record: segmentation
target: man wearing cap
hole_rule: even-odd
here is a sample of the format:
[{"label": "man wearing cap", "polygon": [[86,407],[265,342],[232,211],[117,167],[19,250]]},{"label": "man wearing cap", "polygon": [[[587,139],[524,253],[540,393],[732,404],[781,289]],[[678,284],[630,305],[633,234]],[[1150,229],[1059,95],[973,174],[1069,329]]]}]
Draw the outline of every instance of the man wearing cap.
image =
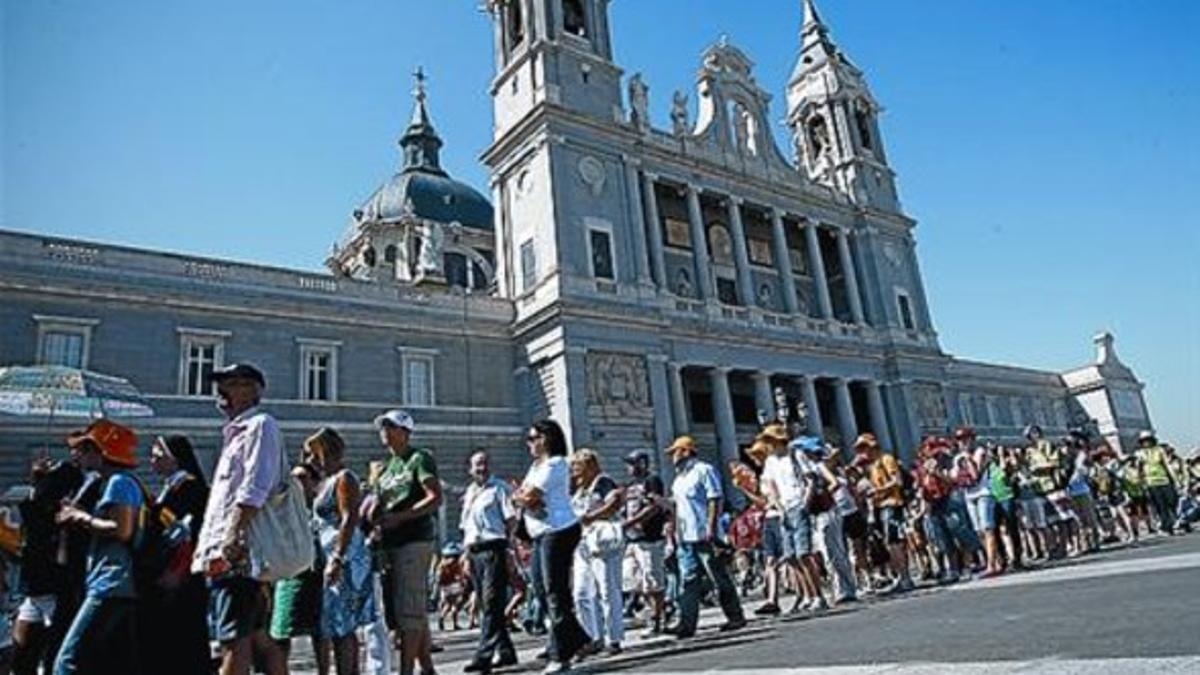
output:
[{"label": "man wearing cap", "polygon": [[724,497],[719,476],[711,465],[698,459],[695,441],[689,436],[680,436],[664,451],[669,453],[677,471],[671,491],[675,517],[674,521],[679,573],[683,588],[679,602],[679,623],[668,631],[679,638],[688,638],[695,634],[699,617],[699,608],[703,587],[702,575],[707,575],[716,587],[721,607],[727,621],[721,628],[722,632],[738,630],[746,624],[736,589],[723,561],[717,556],[714,547]]},{"label": "man wearing cap", "polygon": [[783,424],[770,424],[756,437],[756,442],[765,443],[769,452],[764,462],[761,479],[762,489],[771,508],[781,514],[782,552],[781,560],[799,582],[797,598],[790,611],[794,613],[802,609],[820,610],[828,607],[819,587],[820,574],[814,554],[812,532],[812,519],[805,507],[805,498],[808,482],[798,463],[798,453],[788,449],[789,435]]},{"label": "man wearing cap", "polygon": [[275,419],[258,408],[266,382],[261,371],[250,364],[234,364],[213,372],[210,378],[217,388],[217,407],[228,420],[222,429],[223,444],[213,476],[209,498],[193,561],[193,572],[206,574],[210,585],[210,624],[221,647],[220,675],[249,675],[253,651],[260,653],[270,675],[286,673],[286,664],[282,653],[265,634],[271,613],[267,586],[256,579],[262,572],[252,560],[246,545],[250,522],[286,476],[282,437]]},{"label": "man wearing cap", "polygon": [[64,639],[55,664],[54,675],[93,672],[98,664],[103,664],[106,672],[139,673],[133,548],[138,532],[138,515],[146,500],[143,488],[128,471],[136,467],[137,436],[131,429],[101,418],[68,438],[68,444],[77,455],[81,470],[98,472],[103,482],[102,495],[91,512],[65,504],[56,517],[58,523],[90,534],[85,596]]},{"label": "man wearing cap", "polygon": [[864,433],[857,438],[854,445],[855,452],[868,463],[868,475],[871,486],[870,495],[875,514],[875,524],[882,534],[889,553],[889,562],[894,581],[890,589],[902,592],[912,590],[914,586],[910,575],[906,544],[906,520],[904,510],[903,469],[893,455],[883,452],[874,433]]},{"label": "man wearing cap", "polygon": [[624,528],[626,541],[634,562],[638,584],[638,591],[646,597],[651,609],[651,624],[647,631],[647,637],[661,633],[665,616],[665,526],[669,513],[665,503],[665,487],[661,478],[650,472],[650,456],[646,450],[634,450],[624,457],[631,478],[624,491]]},{"label": "man wearing cap", "polygon": [[436,462],[430,452],[410,446],[410,438],[415,429],[415,420],[404,410],[390,410],[373,420],[381,441],[391,456],[376,485],[376,505],[370,519],[377,539],[391,569],[392,589],[384,589],[390,593],[399,637],[401,656],[400,675],[411,675],[416,661],[424,673],[433,673],[432,642],[426,610],[426,601],[429,596],[428,573],[437,538],[436,517],[443,495]]},{"label": "man wearing cap", "polygon": [[1138,437],[1138,448],[1136,455],[1140,464],[1150,502],[1158,520],[1160,532],[1173,535],[1178,497],[1175,487],[1179,482],[1176,478],[1169,455],[1151,431],[1142,431]]}]

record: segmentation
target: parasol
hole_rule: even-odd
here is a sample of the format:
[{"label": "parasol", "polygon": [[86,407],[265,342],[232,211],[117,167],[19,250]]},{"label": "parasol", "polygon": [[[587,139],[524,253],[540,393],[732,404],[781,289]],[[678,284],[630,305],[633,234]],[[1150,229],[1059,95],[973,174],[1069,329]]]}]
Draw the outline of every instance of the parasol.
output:
[{"label": "parasol", "polygon": [[0,413],[20,416],[75,417],[151,417],[155,412],[134,385],[122,378],[63,366],[13,366],[0,368]]}]

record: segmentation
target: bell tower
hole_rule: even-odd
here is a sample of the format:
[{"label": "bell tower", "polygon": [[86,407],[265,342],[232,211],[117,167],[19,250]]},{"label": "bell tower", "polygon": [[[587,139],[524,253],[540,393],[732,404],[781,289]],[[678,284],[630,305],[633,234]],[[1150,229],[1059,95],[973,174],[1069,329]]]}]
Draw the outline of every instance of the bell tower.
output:
[{"label": "bell tower", "polygon": [[495,110],[494,140],[499,141],[540,105],[554,106],[607,123],[622,120],[621,70],[613,62],[608,0],[488,0],[487,6],[493,21],[496,70],[491,89]]},{"label": "bell tower", "polygon": [[797,163],[810,179],[841,192],[854,203],[886,211],[899,211],[900,207],[895,185],[895,174],[888,165],[883,140],[878,127],[878,117],[882,109],[872,96],[863,74],[833,42],[812,0],[803,0],[803,23],[801,31],[801,51],[787,87],[788,124],[792,131]]}]

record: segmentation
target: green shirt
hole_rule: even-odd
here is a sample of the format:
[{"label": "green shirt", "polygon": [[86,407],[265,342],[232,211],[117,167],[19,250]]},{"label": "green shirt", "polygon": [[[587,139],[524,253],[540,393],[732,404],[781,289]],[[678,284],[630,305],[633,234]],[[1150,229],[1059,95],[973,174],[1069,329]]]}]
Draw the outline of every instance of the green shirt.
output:
[{"label": "green shirt", "polygon": [[1141,462],[1145,478],[1146,487],[1159,487],[1168,485],[1172,482],[1168,466],[1168,458],[1165,450],[1160,446],[1156,445],[1138,450],[1138,457]]},{"label": "green shirt", "polygon": [[1002,465],[994,462],[989,466],[989,476],[990,490],[993,497],[996,501],[1001,502],[1011,500],[1014,496],[1014,492],[1011,484]]},{"label": "green shirt", "polygon": [[[386,512],[398,512],[408,509],[425,497],[424,483],[431,478],[437,481],[438,475],[436,461],[428,451],[414,448],[406,457],[393,456],[380,476],[375,488],[376,494]],[[408,521],[398,526],[384,530],[382,541],[383,549],[396,548],[413,541],[433,541],[436,537],[436,526],[435,517],[432,513],[417,519]]]}]

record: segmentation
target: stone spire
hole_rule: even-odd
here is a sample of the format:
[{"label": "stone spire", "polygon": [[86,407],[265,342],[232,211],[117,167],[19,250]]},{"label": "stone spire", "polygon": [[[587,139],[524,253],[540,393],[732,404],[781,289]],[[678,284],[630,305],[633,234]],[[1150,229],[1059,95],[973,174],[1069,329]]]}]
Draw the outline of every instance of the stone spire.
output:
[{"label": "stone spire", "polygon": [[443,143],[432,125],[427,107],[426,76],[419,66],[414,75],[415,86],[413,93],[415,103],[410,123],[404,134],[399,141],[404,155],[404,171],[422,171],[446,175],[440,165],[439,152]]},{"label": "stone spire", "polygon": [[801,57],[798,61],[793,72],[793,79],[799,78],[808,71],[822,64],[832,60],[838,53],[838,49],[829,36],[829,30],[822,20],[813,0],[803,0],[803,21],[801,31]]}]

